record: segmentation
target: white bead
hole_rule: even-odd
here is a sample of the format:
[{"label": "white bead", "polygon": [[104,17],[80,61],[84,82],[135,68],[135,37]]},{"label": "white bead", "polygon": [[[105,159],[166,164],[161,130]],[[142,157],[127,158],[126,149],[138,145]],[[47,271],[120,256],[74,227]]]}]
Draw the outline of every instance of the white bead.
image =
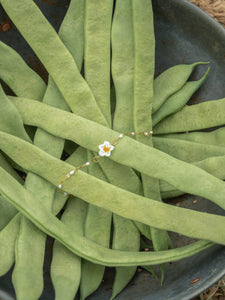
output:
[{"label": "white bead", "polygon": [[68,195],[67,192],[64,192],[64,196],[67,196]]},{"label": "white bead", "polygon": [[135,133],[133,132],[130,134],[135,135]]},{"label": "white bead", "polygon": [[123,138],[123,134],[121,133],[119,136],[119,138]]},{"label": "white bead", "polygon": [[90,165],[90,162],[86,162],[86,166]]},{"label": "white bead", "polygon": [[148,132],[145,132],[144,135],[147,136],[148,134]]},{"label": "white bead", "polygon": [[62,184],[59,184],[58,187],[60,190],[62,188]]},{"label": "white bead", "polygon": [[70,175],[72,175],[76,172],[73,170],[71,172],[70,170]]}]

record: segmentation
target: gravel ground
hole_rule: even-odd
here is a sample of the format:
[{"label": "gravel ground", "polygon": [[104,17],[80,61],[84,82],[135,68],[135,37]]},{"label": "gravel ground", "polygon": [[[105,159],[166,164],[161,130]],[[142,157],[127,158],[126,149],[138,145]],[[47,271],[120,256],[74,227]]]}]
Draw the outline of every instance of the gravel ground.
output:
[{"label": "gravel ground", "polygon": [[[191,0],[189,1],[197,5],[202,9],[206,11],[207,13],[213,17],[224,26],[225,26],[225,0]],[[221,280],[198,296],[191,300],[225,300],[225,275]]]}]

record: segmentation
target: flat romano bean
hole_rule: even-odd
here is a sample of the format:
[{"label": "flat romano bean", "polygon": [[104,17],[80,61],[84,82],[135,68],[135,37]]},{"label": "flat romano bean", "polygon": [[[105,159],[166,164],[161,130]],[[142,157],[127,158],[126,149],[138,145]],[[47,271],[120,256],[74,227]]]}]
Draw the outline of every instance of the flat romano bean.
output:
[{"label": "flat romano bean", "polygon": [[167,139],[163,137],[154,137],[153,139],[155,147],[159,150],[164,152],[178,159],[191,163],[195,162],[200,161],[209,157],[225,155],[225,148],[220,146],[198,143],[174,138]]},{"label": "flat romano bean", "polygon": [[[131,0],[118,0],[115,7],[112,28],[112,74],[115,87],[116,99],[116,107],[113,122],[113,129],[123,132],[131,132],[134,130],[133,117],[133,108],[134,58],[134,39],[132,13],[132,4]],[[113,219],[113,233],[112,244],[113,248],[119,250],[138,251],[140,247],[140,234],[137,228],[132,221],[126,219],[114,214]],[[105,166],[103,169],[108,177],[110,183],[135,193],[143,195],[142,185],[140,180],[132,169],[125,167],[115,168],[109,159],[105,164],[102,160],[99,164]],[[136,271],[136,266],[132,267],[117,267],[112,289],[112,294],[111,299],[115,298],[126,286],[134,275]],[[141,225],[146,233],[146,225]]]},{"label": "flat romano bean", "polygon": [[[53,283],[55,292],[55,300],[59,300],[64,299],[69,300],[73,300],[76,294],[80,284],[81,272],[81,258],[70,251],[62,244],[56,240],[53,247],[53,253],[51,265],[51,279]],[[87,203],[80,199],[76,198],[72,198],[68,200],[65,211],[62,216],[61,221],[70,228],[74,232],[79,235],[84,235],[84,223],[87,211]]]},{"label": "flat romano bean", "polygon": [[[210,157],[198,162],[195,162],[194,165],[206,171],[210,174],[216,177],[224,180],[225,178],[225,173],[224,168],[221,168],[221,163],[223,162],[224,156],[222,155],[223,156],[211,157]],[[176,188],[164,181],[160,181],[160,188],[163,198],[169,198],[177,196],[184,194],[185,193],[176,189]]]},{"label": "flat romano bean", "polygon": [[[113,241],[112,245],[112,249],[132,252],[140,250],[140,235],[139,231],[135,225],[131,220],[126,219],[114,214],[113,216],[114,228]],[[114,299],[127,285],[134,275],[136,270],[136,266],[132,267],[117,267],[114,281],[113,286],[112,294],[110,299]]]},{"label": "flat romano bean", "polygon": [[[74,195],[92,204],[106,209],[126,218],[132,219],[160,229],[164,229],[181,233],[181,234],[201,239],[205,239],[223,244],[225,243],[222,229],[225,222],[225,218],[220,216],[212,215],[175,207],[134,194],[114,186],[87,174],[80,170],[75,176],[71,176],[64,184],[63,189],[70,194]],[[41,176],[56,186],[64,174],[68,174],[73,167],[64,162],[53,157],[33,145],[13,136],[0,132],[0,145],[14,160],[27,167],[31,171]],[[204,192],[201,196],[206,197],[210,195],[209,199],[214,200],[218,203],[217,199],[220,198],[220,205],[223,206],[224,188],[224,183],[211,175],[196,167],[190,166],[192,170],[191,175],[192,180],[195,181],[193,169],[200,171],[198,182],[200,182],[200,187],[198,191],[203,188]],[[19,198],[15,199],[10,197],[9,201],[14,201],[14,205],[25,211],[24,205],[28,204],[26,198],[19,205],[17,202]],[[201,180],[210,184],[209,187],[201,185]],[[192,193],[195,188],[195,183],[190,182]],[[185,177],[188,177],[187,167],[184,168],[186,172]],[[25,152],[27,153],[25,158],[20,155]],[[8,192],[8,187],[12,180],[5,187]],[[44,209],[40,202],[35,205],[39,205]],[[0,187],[2,191],[5,191],[4,187]],[[101,196],[104,190],[104,197]],[[144,145],[148,149],[153,149]],[[3,177],[2,184],[5,182]],[[4,176],[8,178],[4,172]],[[85,188],[89,185],[89,189]]]},{"label": "flat romano bean", "polygon": [[[97,104],[107,122],[108,126],[111,126],[110,83],[110,51],[111,53],[110,44],[111,22],[113,6],[113,0],[102,0],[100,4],[98,0],[93,1],[87,1],[85,4],[85,37],[84,60],[84,70],[85,78],[95,98]],[[89,205],[85,226],[85,236],[103,246],[109,247],[111,228],[111,213],[95,206]],[[96,290],[101,283],[103,278],[105,267],[97,265],[84,260],[82,264],[82,272],[80,290],[81,299],[84,299]],[[98,165],[92,165],[89,169],[90,174],[103,180],[107,180]],[[92,161],[93,157],[91,153],[88,154],[89,159],[86,161]],[[88,110],[87,116],[88,118],[89,112]]]},{"label": "flat romano bean", "polygon": [[[106,121],[96,103],[93,95],[86,82],[81,75],[75,62],[72,56],[63,43],[53,28],[43,15],[35,3],[31,0],[23,0],[19,3],[15,0],[9,1],[2,0],[1,3],[3,7],[18,29],[39,58],[54,81],[73,112],[81,116],[87,117],[87,109],[89,119],[97,121],[102,124],[107,125]],[[59,72],[59,70],[66,70],[66,72]],[[42,46],[44,43],[45,47]]]},{"label": "flat romano bean", "polygon": [[[85,222],[85,226],[84,235],[89,239],[104,247],[109,248],[110,242],[110,238],[112,217],[112,213],[109,211],[94,205],[89,205]],[[104,275],[105,267],[101,265],[94,264],[91,262],[83,259],[82,264],[81,280],[80,287],[80,298],[85,299],[97,289],[101,283]],[[88,173],[100,179],[100,180],[107,181],[107,179],[103,173],[102,170],[98,164],[93,164],[89,166]],[[92,161],[93,157],[89,151],[88,156],[88,161]]]},{"label": "flat romano bean", "polygon": [[187,64],[183,64],[174,66],[168,69],[158,76],[154,81],[154,96],[153,100],[152,113],[154,114],[169,97],[176,92],[181,89],[186,82],[196,66],[203,64],[205,63],[203,62],[198,62],[189,65]]},{"label": "flat romano bean", "polygon": [[[138,0],[132,0],[135,49],[134,84],[134,127],[136,132],[147,131],[152,130],[152,119],[151,117],[153,105],[153,84],[154,68],[155,44],[154,31],[152,7],[150,2],[145,0],[140,1]],[[143,186],[144,196],[159,201],[161,201],[159,185],[159,180],[145,175],[141,173]],[[167,232],[151,227],[150,229],[153,246],[155,251],[167,250],[169,238]],[[153,142],[151,136],[147,139],[143,136],[137,136],[137,140],[153,148]],[[165,270],[165,266],[161,266],[161,282],[163,282]]]},{"label": "flat romano bean", "polygon": [[[22,217],[20,233],[16,245],[16,262],[13,273],[13,283],[18,299],[36,299],[40,297],[43,287],[43,268],[45,249],[46,235],[35,226],[28,220]],[[55,192],[55,187],[34,174],[28,173],[25,183],[26,187],[39,195],[40,201],[43,201],[50,211]],[[55,137],[47,133],[40,129],[38,129],[35,135],[34,143],[48,153],[59,158],[62,153],[64,145],[64,140]],[[43,101],[44,102],[62,109],[69,110],[63,97],[51,77],[49,78],[49,82]],[[68,11],[67,17],[63,21],[64,26],[69,27],[75,23],[79,17],[81,21],[81,15],[77,16],[78,14],[76,5],[78,1],[72,1]],[[82,39],[80,43],[77,37],[76,41],[79,49],[82,48],[79,44],[83,44]],[[63,35],[60,28],[59,34],[63,40],[65,33]],[[81,67],[83,55],[78,63]],[[78,37],[81,36],[83,40],[83,34],[77,33]],[[36,255],[33,254],[32,248],[36,250]],[[82,15],[82,10],[78,12]],[[70,32],[75,37],[76,37],[74,33]]]},{"label": "flat romano bean", "polygon": [[217,146],[225,147],[225,127],[223,127],[218,129],[217,129],[210,132],[195,132],[175,134],[163,135],[164,139],[165,138],[179,139],[193,142]]},{"label": "flat romano bean", "polygon": [[194,81],[186,82],[182,88],[170,96],[158,110],[157,112],[153,114],[152,118],[152,122],[153,126],[154,126],[160,122],[164,118],[181,110],[190,99],[190,98],[199,88],[202,85],[206,78],[208,74],[209,70],[209,67],[207,71],[205,74],[200,80]]},{"label": "flat romano bean", "polygon": [[97,0],[92,1],[87,1],[85,7],[85,47],[84,68],[85,78],[89,86],[92,91],[98,106],[102,112],[110,128],[111,124],[110,90],[110,51],[111,53],[110,44],[111,23],[113,7],[113,0],[103,0],[100,2]]},{"label": "flat romano bean", "polygon": [[18,213],[8,224],[5,228],[0,231],[0,250],[1,256],[5,258],[0,260],[0,276],[2,276],[8,272],[12,266],[14,262],[14,255],[15,255],[14,251],[16,239],[19,232],[20,215]]},{"label": "flat romano bean", "polygon": [[17,96],[21,96],[31,98],[38,100],[42,100],[44,94],[46,89],[46,85],[36,72],[35,72],[29,67],[18,53],[13,49],[7,45],[0,41],[0,77],[13,91]]},{"label": "flat romano bean", "polygon": [[25,130],[23,124],[22,119],[20,115],[14,105],[13,105],[5,94],[1,86],[0,84],[0,130],[19,137],[27,141],[31,141]]},{"label": "flat romano bean", "polygon": [[[128,137],[124,136],[118,144],[110,157],[111,159],[120,163],[131,167],[145,174],[156,178],[165,180],[180,190],[207,198],[213,201],[222,207],[225,207],[224,200],[224,183],[196,167],[176,159],[156,149],[140,143]],[[72,140],[76,143],[92,151],[96,151],[99,145],[105,140],[112,140],[118,137],[118,133],[101,125],[80,117],[76,115],[65,112],[35,101],[20,99],[18,102],[14,101],[22,117],[24,123],[28,123],[29,125],[38,126],[50,132],[55,135]],[[9,152],[9,148],[4,146],[4,152]],[[62,180],[58,177],[58,183]],[[90,134],[85,135],[86,131]],[[75,132],[73,128],[77,128]],[[1,148],[5,144],[2,143]]]},{"label": "flat romano bean", "polygon": [[[195,254],[202,250],[212,246],[214,244],[208,241],[200,241],[184,247],[170,250],[157,252],[136,252],[118,251],[105,248],[81,236],[76,234],[69,228],[50,213],[35,197],[31,192],[25,189],[14,179],[2,169],[0,168],[1,185],[0,189],[5,198],[22,211],[25,216],[31,219],[33,223],[46,233],[58,240],[74,253],[95,263],[103,264],[107,266],[114,266],[151,265],[165,262],[178,260]],[[201,214],[204,220],[202,225],[207,232],[207,238],[212,235],[217,241],[218,229],[220,233],[219,241],[225,243],[224,237],[222,236],[224,225],[224,217],[192,211],[190,215],[197,215],[196,221],[198,221],[198,226],[199,224]],[[184,220],[188,220],[192,222],[193,218],[188,219],[189,214],[187,209],[176,207],[172,207],[168,205],[153,201],[156,206],[167,206],[171,212],[176,212],[178,219],[184,210],[187,218],[184,218],[183,212],[182,215],[182,224],[186,226],[188,224],[184,224]],[[192,232],[195,224],[191,222]],[[148,198],[146,204],[152,202]],[[119,190],[118,188],[114,188],[109,185],[112,189]],[[199,232],[201,226],[196,228]],[[149,219],[150,210],[147,218]],[[126,214],[126,210],[124,210],[124,214]]]},{"label": "flat romano bean", "polygon": [[219,100],[209,101],[185,107],[180,111],[173,115],[169,116],[164,120],[163,120],[154,127],[154,134],[167,134],[171,133],[192,131],[204,129],[224,125],[225,123],[225,119],[224,115],[225,107],[225,99],[221,99]]}]

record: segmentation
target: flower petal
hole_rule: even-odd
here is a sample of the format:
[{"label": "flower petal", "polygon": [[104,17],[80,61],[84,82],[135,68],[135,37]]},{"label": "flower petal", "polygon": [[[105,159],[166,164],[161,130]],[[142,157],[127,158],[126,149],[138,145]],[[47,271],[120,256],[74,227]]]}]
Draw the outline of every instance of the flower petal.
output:
[{"label": "flower petal", "polygon": [[104,145],[106,146],[110,146],[110,143],[108,141],[104,141]]},{"label": "flower petal", "polygon": [[111,151],[114,150],[114,146],[112,145],[109,146],[109,147]]},{"label": "flower petal", "polygon": [[108,152],[107,153],[106,151],[105,156],[109,157],[111,155],[111,151]]},{"label": "flower petal", "polygon": [[107,154],[101,149],[99,152],[100,157],[101,156],[105,156]]},{"label": "flower petal", "polygon": [[102,145],[99,145],[99,149],[102,150],[104,146],[104,144],[100,144]]}]

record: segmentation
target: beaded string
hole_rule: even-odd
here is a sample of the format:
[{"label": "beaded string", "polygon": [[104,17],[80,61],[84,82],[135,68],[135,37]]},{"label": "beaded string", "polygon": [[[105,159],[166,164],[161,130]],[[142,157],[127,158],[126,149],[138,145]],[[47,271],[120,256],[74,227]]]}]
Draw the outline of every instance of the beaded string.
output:
[{"label": "beaded string", "polygon": [[97,147],[99,147],[99,151],[97,156],[94,156],[92,160],[85,163],[80,166],[76,167],[67,174],[66,175],[60,182],[60,183],[58,186],[58,192],[63,194],[63,195],[67,196],[68,194],[67,192],[63,192],[62,190],[64,182],[70,178],[73,175],[80,169],[88,166],[94,163],[98,163],[100,158],[104,156],[109,157],[117,144],[118,144],[119,140],[123,138],[125,136],[131,136],[140,135],[149,136],[153,134],[153,131],[150,131],[146,132],[138,132],[122,133],[115,139],[110,142],[106,141],[103,141],[105,142]]}]

